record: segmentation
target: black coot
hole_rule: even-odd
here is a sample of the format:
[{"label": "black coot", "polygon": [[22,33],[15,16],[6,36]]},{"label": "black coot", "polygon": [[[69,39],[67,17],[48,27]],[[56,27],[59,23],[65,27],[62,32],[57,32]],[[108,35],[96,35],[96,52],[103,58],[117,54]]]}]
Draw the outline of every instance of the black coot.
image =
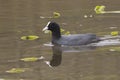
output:
[{"label": "black coot", "polygon": [[48,30],[50,30],[52,33],[52,42],[53,44],[62,45],[74,46],[85,45],[92,43],[94,43],[100,41],[100,38],[99,38],[95,36],[97,35],[88,33],[86,34],[80,34],[66,35],[61,35],[60,28],[60,26],[55,22],[51,22],[49,21],[45,28],[44,27],[43,31]]}]

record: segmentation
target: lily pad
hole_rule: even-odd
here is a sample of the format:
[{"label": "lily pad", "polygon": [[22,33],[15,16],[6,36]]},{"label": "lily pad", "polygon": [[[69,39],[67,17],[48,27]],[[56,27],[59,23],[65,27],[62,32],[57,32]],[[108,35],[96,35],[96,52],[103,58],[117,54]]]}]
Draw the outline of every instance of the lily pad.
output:
[{"label": "lily pad", "polygon": [[67,33],[66,31],[64,35],[70,35],[70,32],[68,30]]},{"label": "lily pad", "polygon": [[45,59],[42,55],[41,57],[37,58],[39,57],[29,57],[20,59],[21,61],[28,62],[34,62],[40,60]]},{"label": "lily pad", "polygon": [[13,68],[5,72],[10,73],[22,73],[26,71],[26,69],[24,68]]},{"label": "lily pad", "polygon": [[21,61],[30,62],[38,61],[40,59],[36,57],[27,57],[29,58],[24,58],[20,59]]},{"label": "lily pad", "polygon": [[107,11],[103,10],[105,9],[105,6],[101,5],[102,6],[96,6],[94,10],[96,13],[96,14],[100,14],[109,13],[120,13],[120,11]]},{"label": "lily pad", "polygon": [[105,6],[101,5],[102,6],[96,6],[94,10],[95,10],[96,14],[103,14],[105,11],[104,12]]},{"label": "lily pad", "polygon": [[39,39],[39,36],[34,35],[31,35],[27,36],[22,36],[21,39],[24,40],[34,40]]},{"label": "lily pad", "polygon": [[52,32],[48,30],[45,30],[44,32],[45,34],[50,33]]},{"label": "lily pad", "polygon": [[61,33],[65,31],[65,30],[61,28],[61,30],[60,28]]},{"label": "lily pad", "polygon": [[118,36],[119,34],[119,32],[118,31],[115,31],[111,32],[111,35],[114,36]]},{"label": "lily pad", "polygon": [[59,18],[61,16],[60,13],[57,12],[53,12],[53,18]]}]

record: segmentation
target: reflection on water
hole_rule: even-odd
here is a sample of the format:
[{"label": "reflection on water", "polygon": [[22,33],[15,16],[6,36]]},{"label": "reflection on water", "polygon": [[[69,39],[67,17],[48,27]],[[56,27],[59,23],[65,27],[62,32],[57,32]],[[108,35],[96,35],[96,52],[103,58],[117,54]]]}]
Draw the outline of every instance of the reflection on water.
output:
[{"label": "reflection on water", "polygon": [[52,53],[53,51],[52,58],[50,61],[50,65],[53,67],[56,67],[60,65],[62,61],[62,53],[65,52],[79,52],[88,50],[92,50],[95,49],[95,46],[66,46],[54,45],[52,48]]},{"label": "reflection on water", "polygon": [[50,61],[50,65],[54,67],[55,66],[59,66],[61,64],[62,60],[62,51],[60,46],[53,46],[52,49],[53,50],[52,59]]}]

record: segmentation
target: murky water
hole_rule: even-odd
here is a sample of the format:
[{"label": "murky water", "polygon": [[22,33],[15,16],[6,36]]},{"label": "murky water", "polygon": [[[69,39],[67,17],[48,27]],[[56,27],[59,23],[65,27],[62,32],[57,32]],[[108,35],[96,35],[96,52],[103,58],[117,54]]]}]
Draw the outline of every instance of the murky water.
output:
[{"label": "murky water", "polygon": [[[119,74],[120,76],[120,56],[119,43],[118,39],[112,40],[110,40],[110,44],[109,46],[109,41],[103,42],[101,42],[102,46],[89,46],[71,47],[47,46],[43,45],[50,42],[51,36],[48,34],[44,34],[44,32],[42,32],[42,28],[46,25],[48,21],[52,20],[58,22],[62,28],[68,31],[72,34],[79,33],[94,33],[102,37],[105,35],[109,35],[111,31],[119,31],[120,29],[119,24],[120,26],[120,14],[103,14],[97,15],[94,11],[95,6],[98,5],[104,5],[106,6],[105,10],[112,11],[116,10],[120,10],[120,1],[118,0],[73,0],[34,0],[36,1],[30,0],[0,0],[0,45],[0,79],[3,80],[118,80],[120,79]],[[27,40],[20,40],[21,36],[25,36],[28,35],[36,35],[40,37],[40,39],[31,41]],[[20,59],[24,58],[37,57],[37,58],[42,57],[40,56],[45,57],[36,61],[32,60],[31,62],[29,61],[21,61]],[[60,18],[47,18],[52,16],[54,12],[58,12],[61,14]],[[16,71],[12,73],[8,73],[8,70],[10,70],[14,68],[19,68],[25,71],[21,72],[23,71]],[[112,45],[114,44],[114,41],[116,45]],[[106,43],[107,42],[107,45],[105,45]]]}]

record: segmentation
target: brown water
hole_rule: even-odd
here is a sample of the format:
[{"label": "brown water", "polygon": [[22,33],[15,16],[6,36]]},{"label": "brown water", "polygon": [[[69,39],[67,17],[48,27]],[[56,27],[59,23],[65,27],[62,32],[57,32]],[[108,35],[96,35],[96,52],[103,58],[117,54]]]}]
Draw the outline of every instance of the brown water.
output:
[{"label": "brown water", "polygon": [[[94,33],[98,35],[99,36],[108,35],[112,31],[119,31],[120,29],[119,24],[120,26],[120,14],[107,14],[97,15],[94,11],[94,7],[97,5],[104,5],[106,6],[106,10],[120,10],[120,1],[118,0],[33,0],[0,0],[0,55],[0,80],[120,80],[120,52],[118,51],[110,51],[111,47],[115,47],[113,46],[104,46],[95,48],[83,47],[76,48],[79,51],[69,51],[73,49],[75,48],[69,48],[66,47],[62,49],[66,50],[68,51],[62,51],[61,48],[54,46],[56,47],[44,46],[43,44],[50,42],[50,35],[48,34],[44,34],[44,32],[42,32],[42,28],[46,25],[48,21],[52,20],[58,22],[62,27],[62,28],[71,32],[71,34],[78,33]],[[29,62],[20,61],[21,58],[32,57],[41,57],[42,55],[45,59],[37,61]],[[31,41],[27,40],[21,40],[20,37],[26,35],[36,35],[40,37],[40,39]],[[7,73],[6,71],[11,69],[14,68],[21,68],[21,69],[25,68],[25,72],[17,73]],[[61,14],[60,18],[53,19],[49,18],[45,18],[51,16],[53,12],[58,12]],[[50,61],[52,66],[47,65],[44,61]],[[43,20],[40,16],[45,17]],[[109,28],[114,27],[114,30]],[[87,16],[86,18],[84,17]]]}]

